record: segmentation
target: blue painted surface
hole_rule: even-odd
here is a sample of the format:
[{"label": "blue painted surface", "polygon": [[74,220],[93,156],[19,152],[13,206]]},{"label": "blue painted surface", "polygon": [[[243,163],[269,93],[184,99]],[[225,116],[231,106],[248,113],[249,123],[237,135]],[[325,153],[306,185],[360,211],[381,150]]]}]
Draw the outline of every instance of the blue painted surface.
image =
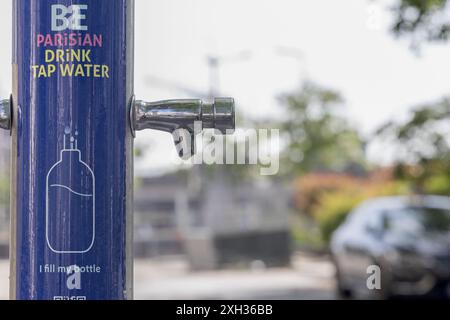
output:
[{"label": "blue painted surface", "polygon": [[[129,134],[126,88],[127,74],[126,55],[127,35],[126,22],[127,0],[14,0],[15,29],[13,58],[18,70],[17,113],[17,178],[16,289],[17,299],[125,299],[126,280],[125,245],[126,241],[126,166],[127,138]],[[83,11],[87,18],[81,22],[89,28],[83,31],[52,31],[52,4],[70,5],[88,5],[88,9]],[[84,62],[51,61],[53,51],[66,49],[91,50]],[[89,77],[87,67],[72,77],[62,74],[61,68],[80,64],[99,64],[97,78],[92,67]],[[91,40],[75,44],[80,34],[83,40],[87,33],[91,35]],[[93,35],[97,35],[97,47],[92,47]],[[49,65],[54,65],[56,70],[49,74]],[[103,46],[98,46],[100,34]],[[32,68],[43,65],[44,69]]]}]

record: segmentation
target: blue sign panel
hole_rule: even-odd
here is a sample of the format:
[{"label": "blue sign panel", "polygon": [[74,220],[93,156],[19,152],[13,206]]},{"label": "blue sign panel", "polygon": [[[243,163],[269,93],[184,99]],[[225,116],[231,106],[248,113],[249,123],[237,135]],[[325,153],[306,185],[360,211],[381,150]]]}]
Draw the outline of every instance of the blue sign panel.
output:
[{"label": "blue sign panel", "polygon": [[15,292],[17,299],[75,300],[106,299],[125,299],[129,297],[127,291],[126,243],[127,239],[127,211],[130,207],[128,190],[131,142],[128,107],[131,97],[129,84],[132,65],[128,65],[132,32],[128,28],[132,1],[122,0],[14,0],[14,62],[17,81],[15,97],[15,118],[17,167],[15,175],[17,201],[15,205],[16,229],[15,240],[16,275]]}]

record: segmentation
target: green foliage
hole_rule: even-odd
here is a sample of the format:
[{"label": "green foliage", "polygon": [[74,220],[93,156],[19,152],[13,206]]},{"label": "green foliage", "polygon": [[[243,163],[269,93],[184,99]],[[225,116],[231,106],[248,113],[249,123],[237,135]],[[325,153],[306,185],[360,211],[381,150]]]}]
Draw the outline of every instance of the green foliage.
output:
[{"label": "green foliage", "polygon": [[308,81],[297,94],[282,96],[281,101],[290,117],[280,126],[287,135],[288,145],[285,151],[285,168],[290,172],[295,172],[301,174],[312,171],[325,170],[342,171],[355,164],[361,167],[365,166],[364,145],[356,130],[351,127],[343,117],[338,114],[343,114],[343,98],[335,91],[321,87]]},{"label": "green foliage", "polygon": [[292,216],[290,224],[291,230],[291,234],[294,244],[296,248],[323,249],[325,246],[321,232],[317,225],[315,221],[309,217],[297,215],[296,216]]},{"label": "green foliage", "polygon": [[432,193],[449,194],[450,188],[446,187],[450,182],[450,148],[448,136],[448,123],[450,119],[450,100],[446,98],[438,102],[421,106],[415,109],[404,123],[396,123],[390,122],[380,128],[377,132],[377,136],[382,139],[393,142],[398,151],[397,154],[396,178],[410,182],[416,191]]},{"label": "green foliage", "polygon": [[359,204],[365,198],[360,194],[355,194],[346,190],[342,191],[338,191],[326,194],[321,197],[320,203],[315,210],[314,214],[321,230],[323,238],[328,243],[332,234],[346,218],[349,212]]},{"label": "green foliage", "polygon": [[447,0],[398,0],[398,3],[394,6],[395,21],[392,27],[393,32],[399,36],[411,36],[413,39],[413,44],[416,45],[422,41],[445,41],[449,39],[450,25],[450,17],[448,14],[449,6]]},{"label": "green foliage", "polygon": [[324,194],[341,190],[358,190],[361,183],[360,180],[348,175],[345,175],[336,173],[318,174],[310,173],[299,178],[294,185],[294,197],[295,207],[302,213],[311,216],[314,210],[320,203],[321,199]]},{"label": "green foliage", "polygon": [[449,98],[445,98],[438,102],[420,106],[414,109],[405,123],[398,123],[390,122],[382,126],[377,132],[378,137],[393,139],[401,150],[398,154],[404,155],[408,158],[420,162],[444,156],[449,153],[449,143],[447,137],[447,131],[443,129],[450,118],[450,102]]},{"label": "green foliage", "polygon": [[450,176],[447,174],[435,174],[437,175],[432,176],[424,182],[424,188],[427,192],[431,194],[442,195],[448,196],[450,193]]}]

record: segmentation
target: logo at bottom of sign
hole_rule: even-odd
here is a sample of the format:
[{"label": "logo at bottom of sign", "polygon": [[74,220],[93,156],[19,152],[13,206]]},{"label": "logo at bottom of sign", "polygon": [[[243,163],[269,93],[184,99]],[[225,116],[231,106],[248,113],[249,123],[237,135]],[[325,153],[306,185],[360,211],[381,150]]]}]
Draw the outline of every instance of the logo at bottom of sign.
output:
[{"label": "logo at bottom of sign", "polygon": [[71,297],[67,296],[56,296],[52,299],[55,301],[86,301],[87,299],[87,297],[85,296],[75,296]]}]

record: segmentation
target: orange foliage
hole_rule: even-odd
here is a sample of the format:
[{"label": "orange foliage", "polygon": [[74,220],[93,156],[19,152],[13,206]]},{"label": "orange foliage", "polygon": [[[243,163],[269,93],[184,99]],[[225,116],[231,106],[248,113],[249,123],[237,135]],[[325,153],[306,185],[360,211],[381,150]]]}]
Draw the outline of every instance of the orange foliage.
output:
[{"label": "orange foliage", "polygon": [[320,205],[320,200],[323,195],[334,192],[344,191],[350,193],[361,194],[361,191],[368,196],[375,196],[383,194],[383,188],[388,183],[393,182],[393,168],[384,168],[375,171],[366,177],[356,177],[348,174],[332,173],[312,173],[298,178],[294,183],[294,200],[296,209],[305,214],[311,215],[314,208]]}]

